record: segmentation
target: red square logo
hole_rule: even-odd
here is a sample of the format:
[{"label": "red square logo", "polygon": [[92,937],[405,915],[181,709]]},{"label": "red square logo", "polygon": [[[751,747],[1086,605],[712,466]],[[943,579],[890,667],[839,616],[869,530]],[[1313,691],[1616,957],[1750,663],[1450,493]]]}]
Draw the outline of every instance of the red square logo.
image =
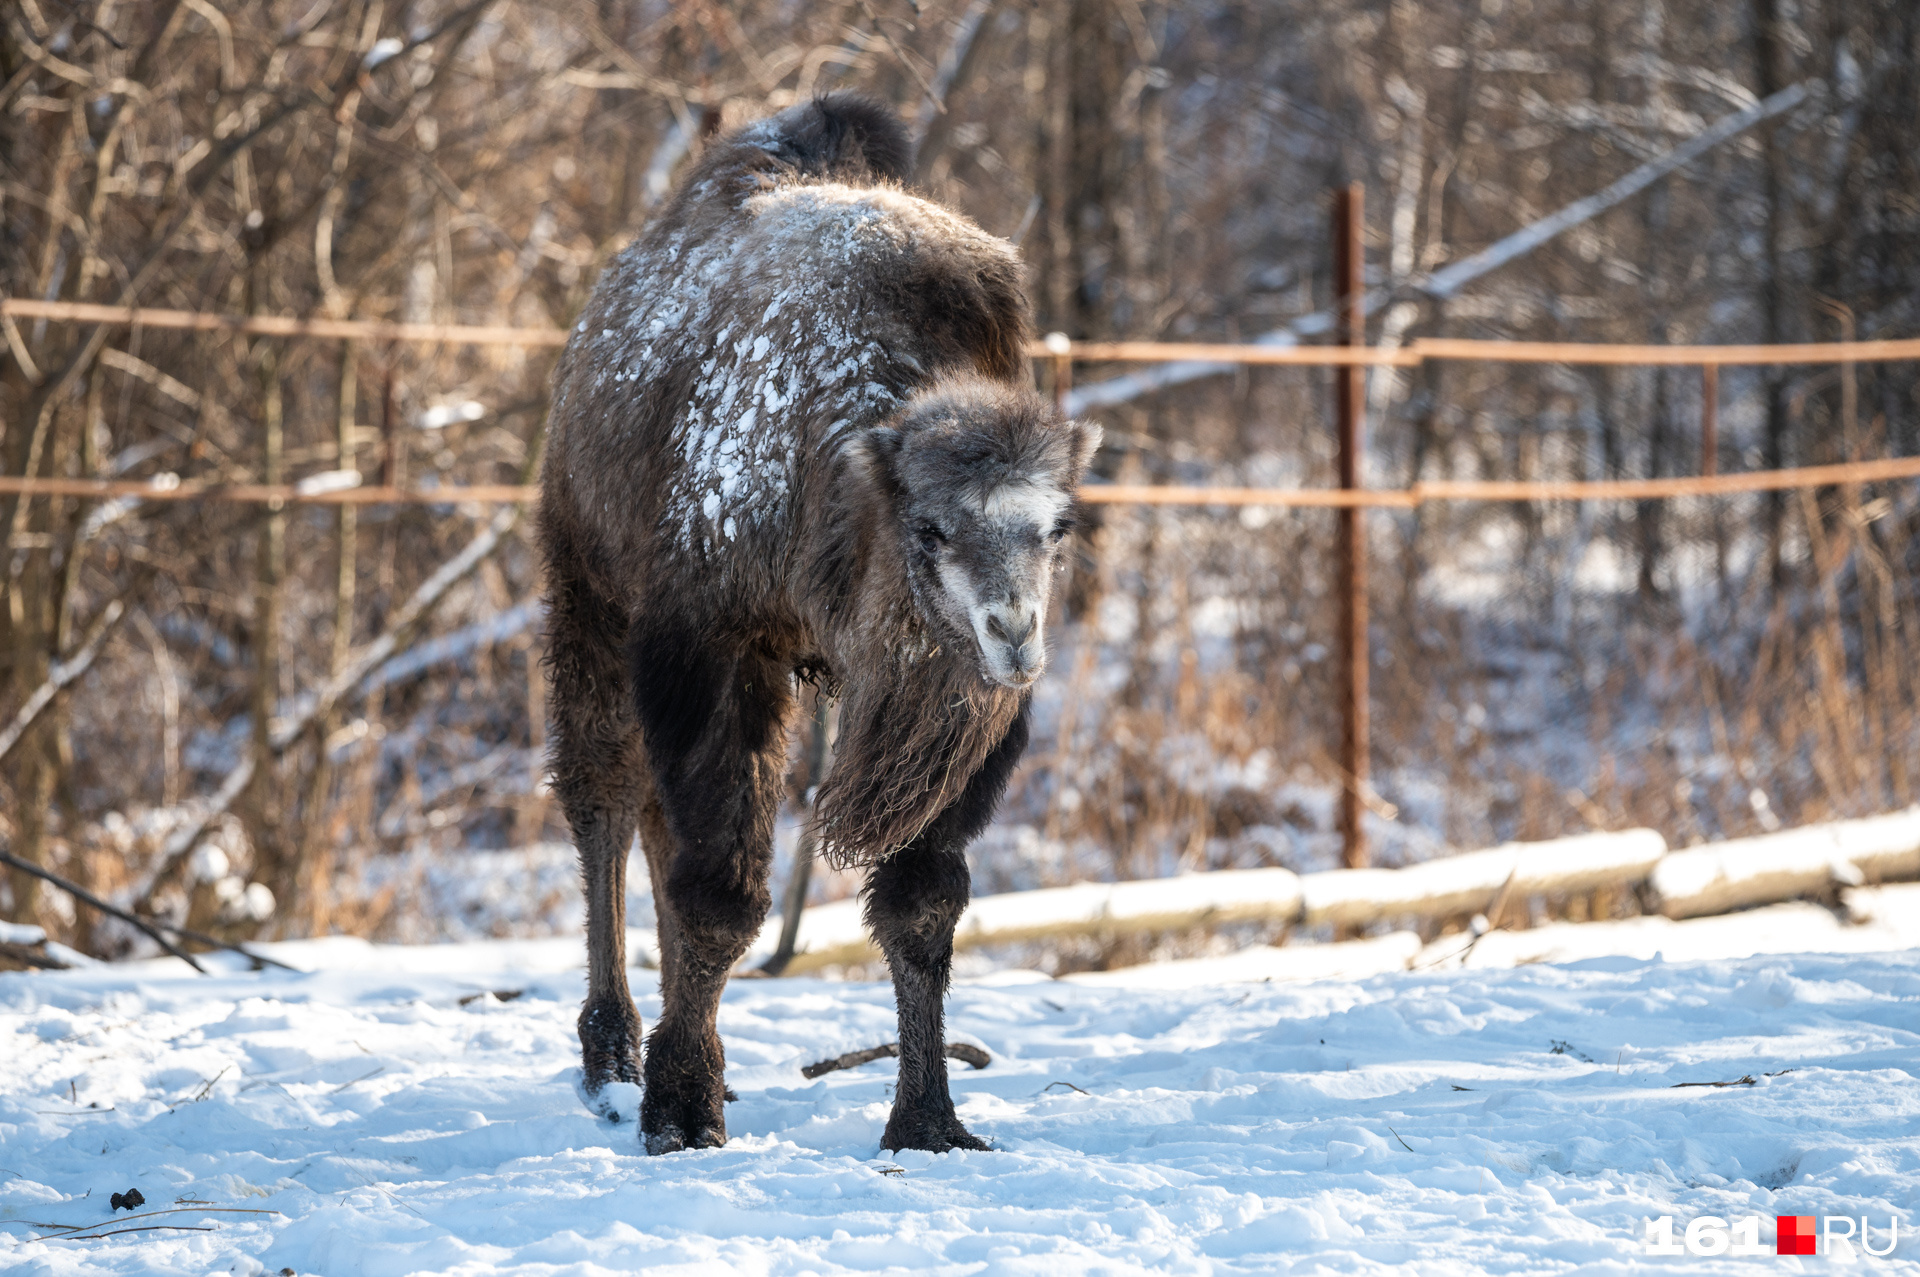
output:
[{"label": "red square logo", "polygon": [[1816,1255],[1815,1216],[1777,1216],[1777,1241],[1776,1252],[1780,1255]]}]

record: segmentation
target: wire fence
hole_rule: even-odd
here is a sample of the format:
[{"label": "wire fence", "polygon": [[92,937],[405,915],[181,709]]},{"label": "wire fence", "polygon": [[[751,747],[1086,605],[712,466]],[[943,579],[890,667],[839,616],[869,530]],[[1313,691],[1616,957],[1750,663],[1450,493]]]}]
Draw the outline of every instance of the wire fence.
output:
[{"label": "wire fence", "polygon": [[[1423,339],[1398,347],[1068,341],[1056,335],[1029,348],[1057,395],[1079,368],[1186,361],[1394,373],[1459,362],[1701,369],[1700,474],[1663,474],[1640,453],[1598,460],[1598,426],[1547,412],[1520,427],[1513,455],[1466,453],[1424,471],[1524,477],[1422,480],[1399,486],[1330,486],[1313,449],[1328,417],[1319,379],[1293,379],[1244,410],[1284,423],[1264,459],[1143,466],[1140,443],[1079,497],[1107,509],[1063,623],[1055,673],[1038,695],[1034,754],[1006,808],[1028,843],[984,854],[981,886],[988,891],[1083,876],[1148,877],[1181,869],[1354,862],[1355,830],[1371,823],[1378,859],[1391,863],[1434,853],[1404,834],[1420,829],[1455,847],[1644,823],[1684,842],[1877,809],[1920,789],[1903,762],[1920,742],[1920,679],[1896,658],[1920,627],[1912,523],[1920,491],[1860,488],[1920,479],[1920,456],[1859,457],[1900,446],[1885,430],[1834,431],[1833,463],[1713,472],[1719,367],[1831,363],[1839,369],[1920,358],[1920,341],[1835,342],[1786,346],[1641,346]],[[448,565],[467,571],[504,543],[499,521],[538,495],[529,483],[409,483],[341,467],[283,483],[254,483],[231,465],[220,480],[0,476],[0,494],[139,504],[220,503],[281,507],[509,507]],[[393,439],[392,347],[559,347],[566,330],[254,316],[0,299],[0,328],[17,351],[20,319],[335,343],[389,364],[380,431]],[[525,742],[446,764],[447,787],[538,775],[541,713],[533,659],[526,655]],[[364,650],[406,651],[457,574],[439,569]],[[245,752],[192,822],[168,835],[155,863],[176,866],[245,785]],[[1330,546],[1341,512],[1375,511],[1357,538],[1377,567],[1371,582]],[[313,738],[332,750],[388,756],[372,735],[342,744],[352,718]],[[1685,601],[1664,611],[1636,602],[1659,573]],[[332,676],[346,704],[366,681],[360,661]],[[1357,814],[1332,817],[1315,807],[1330,781]],[[1335,615],[1372,595],[1373,624],[1335,624]],[[1375,432],[1399,448],[1402,429],[1374,399]],[[386,712],[437,722],[434,709],[389,697]],[[1342,685],[1339,668],[1373,669],[1372,693]],[[367,792],[409,791],[367,763]],[[18,521],[13,546],[52,544]],[[442,786],[418,781],[422,821]],[[1419,475],[1399,454],[1385,472]],[[279,766],[277,737],[259,764]],[[452,735],[418,728],[438,749]]]},{"label": "wire fence", "polygon": [[[1056,334],[1030,344],[1028,353],[1035,359],[1146,363],[1200,361],[1264,365],[1339,366],[1351,365],[1412,367],[1428,360],[1479,360],[1530,363],[1719,366],[1920,360],[1920,339],[1783,344],[1680,345],[1536,342],[1425,337],[1396,348],[1141,341],[1078,341]],[[220,313],[10,298],[0,299],[0,317],[268,336],[383,342],[551,347],[563,346],[572,334],[561,328],[436,324],[271,316],[241,316]]]},{"label": "wire fence", "polygon": [[[1708,476],[1591,481],[1424,481],[1405,489],[1303,489],[1172,485],[1090,484],[1079,489],[1079,499],[1090,504],[1246,507],[1369,508],[1410,509],[1431,502],[1510,502],[1631,500],[1724,495],[1823,487],[1920,477],[1920,456]],[[356,486],[332,487],[310,480],[296,484],[225,484],[0,476],[0,492],[96,499],[129,498],[152,501],[221,501],[270,505],[519,504],[537,499],[538,485],[447,485],[430,487]],[[344,472],[323,472],[314,478],[329,482]]]},{"label": "wire fence", "polygon": [[[1074,341],[1055,334],[1028,347],[1030,356],[1054,366],[1056,387],[1065,385],[1074,362],[1156,363],[1201,361],[1257,366],[1409,368],[1431,360],[1619,366],[1767,366],[1920,360],[1920,339],[1763,345],[1628,345],[1422,338],[1399,348],[1128,341]],[[1920,457],[1887,459],[1727,474],[1602,481],[1426,481],[1401,489],[1317,489],[1180,485],[1088,484],[1079,495],[1087,503],[1243,507],[1413,508],[1427,502],[1637,500],[1799,489],[1920,476]],[[260,316],[0,298],[0,320],[26,319],[290,338],[453,345],[561,346],[568,330]],[[36,477],[0,476],[0,492],[101,499],[130,498],[157,501],[224,501],[275,505],[512,504],[533,500],[539,489],[532,485],[362,486],[353,472],[328,472],[296,484],[217,484]]]}]

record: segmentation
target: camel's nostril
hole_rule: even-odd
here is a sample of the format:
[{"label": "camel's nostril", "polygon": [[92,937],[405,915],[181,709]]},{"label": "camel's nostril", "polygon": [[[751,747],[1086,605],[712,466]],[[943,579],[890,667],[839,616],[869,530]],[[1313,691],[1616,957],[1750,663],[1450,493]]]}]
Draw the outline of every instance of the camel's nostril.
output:
[{"label": "camel's nostril", "polygon": [[1010,642],[1007,632],[997,616],[989,615],[985,623],[985,628],[989,635],[1003,642]]}]

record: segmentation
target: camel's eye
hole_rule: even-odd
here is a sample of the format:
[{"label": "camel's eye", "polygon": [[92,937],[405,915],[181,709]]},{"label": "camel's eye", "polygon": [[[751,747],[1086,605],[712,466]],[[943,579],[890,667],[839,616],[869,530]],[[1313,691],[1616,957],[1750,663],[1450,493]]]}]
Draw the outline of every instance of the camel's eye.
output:
[{"label": "camel's eye", "polygon": [[1063,541],[1073,530],[1074,525],[1071,519],[1063,519],[1047,534],[1049,542],[1056,545]]},{"label": "camel's eye", "polygon": [[928,556],[936,555],[946,539],[940,531],[932,525],[923,525],[918,534],[920,546]]}]

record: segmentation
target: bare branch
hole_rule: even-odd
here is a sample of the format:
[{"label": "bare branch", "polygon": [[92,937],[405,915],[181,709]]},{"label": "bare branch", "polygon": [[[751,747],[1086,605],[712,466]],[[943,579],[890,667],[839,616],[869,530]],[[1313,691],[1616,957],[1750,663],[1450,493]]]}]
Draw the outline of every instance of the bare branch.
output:
[{"label": "bare branch", "polygon": [[[521,506],[511,506],[497,513],[479,535],[417,588],[412,596],[394,614],[385,633],[360,651],[305,706],[271,726],[269,741],[273,754],[282,753],[392,656],[427,618],[455,585],[497,549],[521,517]],[[169,836],[147,890],[169,879],[202,838],[212,823],[227,811],[246,789],[255,771],[255,757],[249,753],[228,773],[216,794],[190,822]]]},{"label": "bare branch", "polygon": [[[1821,86],[1811,79],[1784,89],[1750,108],[1725,117],[1701,133],[1628,174],[1596,194],[1576,202],[1500,240],[1483,251],[1422,278],[1413,279],[1398,290],[1371,290],[1363,305],[1369,315],[1401,296],[1451,297],[1469,283],[1525,255],[1559,235],[1613,207],[1713,148],[1763,121],[1794,109]],[[1237,365],[1208,361],[1180,361],[1077,387],[1068,394],[1065,408],[1070,414],[1127,402],[1146,394],[1232,371]],[[1334,312],[1328,309],[1309,314],[1254,339],[1258,345],[1296,346],[1302,337],[1331,332]]]},{"label": "bare branch", "polygon": [[186,962],[201,974],[208,974],[205,968],[192,956],[169,941],[154,924],[108,903],[67,879],[34,863],[0,850],[0,863],[44,880],[94,908],[125,921],[151,938],[168,953]]},{"label": "bare branch", "polygon": [[1647,162],[1595,194],[1575,202],[1506,237],[1478,253],[1432,273],[1423,281],[1411,282],[1410,289],[1438,299],[1453,296],[1468,283],[1528,253],[1557,236],[1619,204],[1721,143],[1765,120],[1792,110],[1808,99],[1815,81],[1797,83],[1742,111],[1729,115],[1662,155]]},{"label": "bare branch", "polygon": [[18,743],[40,715],[63,689],[81,676],[91,666],[104,640],[124,614],[124,604],[116,598],[108,604],[86,635],[80,647],[73,655],[54,666],[47,680],[28,697],[6,729],[0,732],[0,761],[4,759]]},{"label": "bare branch", "polygon": [[940,97],[905,49],[901,47],[887,31],[868,0],[860,0],[861,7],[878,33],[893,51],[897,59],[920,86],[930,107],[938,114],[944,116],[946,108]]},{"label": "bare branch", "polygon": [[917,182],[925,182],[937,158],[944,150],[953,128],[953,115],[944,107],[966,84],[980,63],[983,52],[989,43],[1004,0],[976,0],[961,20],[959,28],[937,71],[933,94],[919,112],[914,177]]}]

